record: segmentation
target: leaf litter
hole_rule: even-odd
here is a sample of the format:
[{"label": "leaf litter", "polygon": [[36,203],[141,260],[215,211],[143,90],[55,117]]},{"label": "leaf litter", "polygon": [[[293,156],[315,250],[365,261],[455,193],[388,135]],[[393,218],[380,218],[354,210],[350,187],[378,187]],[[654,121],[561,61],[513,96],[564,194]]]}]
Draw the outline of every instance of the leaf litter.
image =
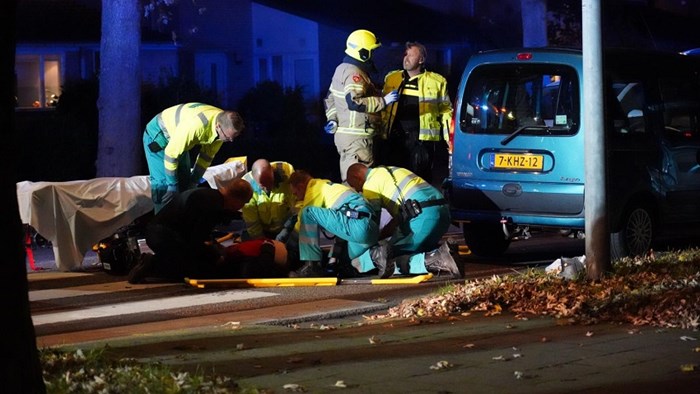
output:
[{"label": "leaf litter", "polygon": [[390,309],[387,314],[374,318],[411,318],[448,317],[480,312],[487,316],[499,315],[504,311],[513,312],[524,318],[528,315],[552,316],[558,319],[565,319],[567,323],[590,324],[606,321],[670,328],[680,328],[697,330],[700,326],[700,247],[680,251],[663,253],[651,253],[647,256],[621,259],[614,262],[611,272],[606,272],[599,281],[591,281],[585,277],[585,272],[572,279],[567,279],[535,269],[508,275],[468,281],[453,286],[450,290],[416,299],[409,299]]}]

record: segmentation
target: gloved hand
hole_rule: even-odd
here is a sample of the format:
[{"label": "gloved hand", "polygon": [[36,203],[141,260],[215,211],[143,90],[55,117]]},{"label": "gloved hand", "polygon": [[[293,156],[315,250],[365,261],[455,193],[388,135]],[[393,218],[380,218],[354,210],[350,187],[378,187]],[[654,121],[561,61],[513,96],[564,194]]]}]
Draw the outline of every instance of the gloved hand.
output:
[{"label": "gloved hand", "polygon": [[333,134],[336,132],[338,125],[336,121],[334,120],[329,120],[324,127],[324,131],[328,134]]},{"label": "gloved hand", "polygon": [[161,202],[161,203],[163,206],[170,202],[174,197],[176,193],[176,190],[169,187],[168,189],[162,197]]},{"label": "gloved hand", "polygon": [[195,167],[192,171],[190,177],[190,182],[188,186],[188,190],[191,189],[198,187],[200,183],[202,183],[205,170],[205,169],[199,166],[195,166]]},{"label": "gloved hand", "polygon": [[397,101],[399,97],[399,95],[397,91],[395,90],[390,92],[386,95],[383,97],[386,106],[387,106]]},{"label": "gloved hand", "polygon": [[283,226],[283,228],[275,238],[275,240],[286,243],[294,229],[296,223],[299,216],[295,214],[286,220]]}]

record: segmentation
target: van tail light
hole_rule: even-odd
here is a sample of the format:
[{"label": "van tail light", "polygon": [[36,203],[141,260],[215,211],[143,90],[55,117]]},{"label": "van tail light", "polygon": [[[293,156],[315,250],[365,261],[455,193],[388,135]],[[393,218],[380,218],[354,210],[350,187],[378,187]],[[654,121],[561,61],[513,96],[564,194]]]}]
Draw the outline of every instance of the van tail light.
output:
[{"label": "van tail light", "polygon": [[460,108],[461,101],[458,97],[455,101],[455,105],[453,109],[448,132],[449,136],[448,147],[448,173],[451,173],[452,167],[452,161],[454,150],[454,141],[456,130],[456,124],[457,126],[456,117],[456,108]]},{"label": "van tail light", "polygon": [[449,138],[449,144],[450,150],[449,148],[450,153],[452,153],[454,145],[454,139],[456,120],[456,116],[453,112],[452,118],[450,123]]},{"label": "van tail light", "polygon": [[519,53],[516,55],[516,59],[522,61],[527,61],[532,59],[533,55],[532,53]]}]

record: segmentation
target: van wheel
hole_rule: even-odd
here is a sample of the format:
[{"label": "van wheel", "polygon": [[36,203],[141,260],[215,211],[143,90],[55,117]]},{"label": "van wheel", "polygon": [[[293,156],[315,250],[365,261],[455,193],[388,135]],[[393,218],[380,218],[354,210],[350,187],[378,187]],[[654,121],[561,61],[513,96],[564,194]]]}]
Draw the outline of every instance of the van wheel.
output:
[{"label": "van wheel", "polygon": [[651,247],[654,233],[654,225],[653,218],[648,208],[644,207],[634,207],[627,212],[623,218],[621,228],[619,232],[611,233],[610,245],[611,257],[614,260],[629,256],[640,256],[646,254]]},{"label": "van wheel", "polygon": [[462,226],[465,242],[471,252],[477,255],[485,257],[494,257],[499,256],[507,250],[511,241],[505,238],[501,223],[481,223],[477,224],[471,223],[464,223]]}]

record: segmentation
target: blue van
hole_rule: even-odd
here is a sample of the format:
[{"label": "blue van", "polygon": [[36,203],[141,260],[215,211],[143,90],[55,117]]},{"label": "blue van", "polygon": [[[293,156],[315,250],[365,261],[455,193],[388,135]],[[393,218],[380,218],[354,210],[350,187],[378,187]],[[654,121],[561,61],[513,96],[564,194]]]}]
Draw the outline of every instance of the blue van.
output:
[{"label": "blue van", "polygon": [[[444,184],[453,219],[461,225],[466,243],[476,255],[493,256],[505,252],[513,238],[536,229],[584,234],[584,119],[582,52],[578,50],[542,48],[482,52],[471,57],[463,73],[455,103],[455,128],[450,173]],[[604,50],[603,83],[605,139],[607,155],[607,213],[611,234],[611,254],[613,258],[644,254],[657,240],[700,235],[700,59],[691,56],[636,50]]]}]

